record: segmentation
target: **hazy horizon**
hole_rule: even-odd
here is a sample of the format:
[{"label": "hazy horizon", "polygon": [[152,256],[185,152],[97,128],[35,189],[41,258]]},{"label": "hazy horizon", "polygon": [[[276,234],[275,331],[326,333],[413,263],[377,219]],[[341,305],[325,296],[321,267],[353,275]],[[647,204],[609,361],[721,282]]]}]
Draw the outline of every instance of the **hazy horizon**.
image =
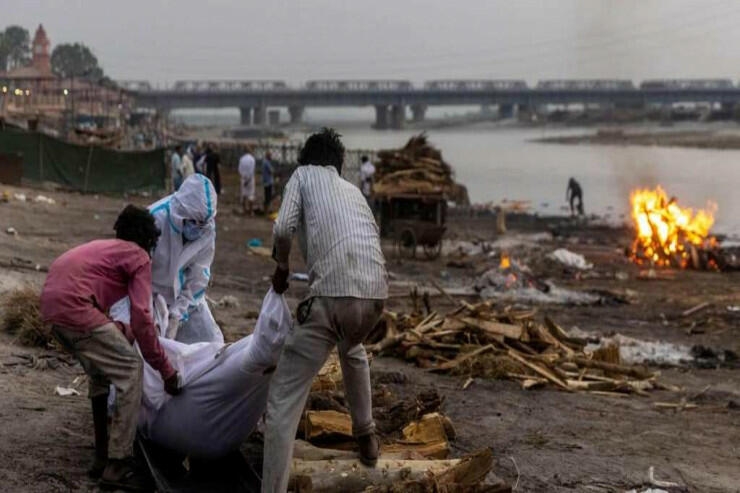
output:
[{"label": "hazy horizon", "polygon": [[644,78],[691,77],[740,79],[736,62],[740,43],[740,4],[731,0],[714,1],[662,0],[597,1],[593,0],[525,1],[470,0],[456,3],[439,0],[378,0],[374,2],[288,1],[249,3],[219,0],[210,2],[151,0],[111,1],[0,0],[4,25],[19,24],[33,32],[42,22],[53,44],[81,41],[91,47],[108,75],[115,79],[145,79],[162,85],[180,79],[230,79],[275,78],[296,84],[313,78],[395,78],[416,81],[437,78],[520,78],[532,82],[542,78]]}]

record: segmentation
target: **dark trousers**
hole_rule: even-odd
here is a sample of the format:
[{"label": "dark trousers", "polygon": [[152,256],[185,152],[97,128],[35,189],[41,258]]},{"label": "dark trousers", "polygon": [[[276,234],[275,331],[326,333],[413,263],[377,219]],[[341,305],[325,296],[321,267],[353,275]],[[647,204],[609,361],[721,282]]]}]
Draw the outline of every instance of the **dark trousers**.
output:
[{"label": "dark trousers", "polygon": [[264,188],[264,209],[267,211],[272,200],[273,192],[273,185],[265,185]]},{"label": "dark trousers", "polygon": [[[582,194],[580,193],[573,193],[571,196],[570,201],[571,214],[575,216],[576,210],[580,216],[584,214]],[[577,199],[577,204],[575,203]]]}]

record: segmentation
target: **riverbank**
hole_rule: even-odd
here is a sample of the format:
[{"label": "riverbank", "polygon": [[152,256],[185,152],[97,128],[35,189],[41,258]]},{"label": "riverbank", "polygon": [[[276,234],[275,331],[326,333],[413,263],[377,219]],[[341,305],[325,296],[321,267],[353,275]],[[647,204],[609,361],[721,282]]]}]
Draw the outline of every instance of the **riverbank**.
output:
[{"label": "riverbank", "polygon": [[[680,389],[653,391],[643,397],[558,391],[554,386],[525,391],[517,381],[475,377],[470,388],[466,376],[436,375],[393,357],[376,357],[373,362],[373,376],[396,372],[404,376],[390,389],[404,398],[433,388],[446,398],[442,410],[454,422],[458,438],[451,444],[454,458],[484,447],[494,447],[495,473],[524,492],[621,491],[649,487],[649,470],[654,467],[656,477],[683,485],[670,491],[733,492],[740,480],[737,465],[740,370],[684,364],[663,367],[657,362],[647,363],[651,371],[661,371],[659,381]],[[511,215],[506,236],[496,235],[495,217],[449,218],[448,242],[440,259],[399,259],[392,241],[383,244],[392,278],[388,310],[407,314],[414,306],[411,288],[430,293],[428,302],[439,314],[454,311],[460,300],[477,304],[479,296],[469,291],[482,272],[500,263],[489,251],[508,251],[519,265],[527,265],[535,278],[574,292],[600,293],[605,302],[587,305],[502,301],[495,303],[501,310],[523,304],[537,312],[538,321],[547,314],[565,329],[605,337],[617,334],[639,340],[740,352],[736,288],[740,274],[692,271],[672,271],[671,277],[642,278],[641,269],[624,258],[624,247],[630,244],[632,232],[564,219]],[[0,333],[0,414],[11,424],[0,431],[1,474],[5,491],[98,491],[84,471],[92,454],[92,427],[88,402],[84,395],[62,397],[53,393],[56,386],[69,387],[83,371],[76,365],[39,369],[23,361],[58,353],[19,346],[10,335]],[[107,197],[43,190],[55,203],[16,200],[14,194],[39,195],[38,189],[5,187],[13,199],[0,205],[0,230],[16,232],[0,235],[0,298],[15,285],[42,286],[45,269],[54,258],[75,244],[112,233],[111,225],[125,201],[147,204],[156,197]],[[208,296],[215,302],[213,312],[228,341],[236,341],[251,331],[274,264],[269,257],[246,248],[246,240],[259,237],[269,249],[272,224],[268,219],[238,215],[236,178],[232,171],[224,170],[225,191],[219,199],[218,232],[212,282]],[[548,254],[560,247],[583,255],[594,267],[581,271],[548,261]],[[292,309],[307,293],[306,284],[294,280],[286,296]],[[297,253],[290,264],[299,272],[305,268]],[[455,300],[439,295],[431,280],[446,290]]]},{"label": "riverbank", "polygon": [[704,149],[733,150],[740,150],[740,129],[702,130],[683,130],[673,131],[660,129],[651,131],[632,131],[620,129],[608,129],[589,134],[549,137],[532,140],[539,143],[604,145],[680,147]]}]

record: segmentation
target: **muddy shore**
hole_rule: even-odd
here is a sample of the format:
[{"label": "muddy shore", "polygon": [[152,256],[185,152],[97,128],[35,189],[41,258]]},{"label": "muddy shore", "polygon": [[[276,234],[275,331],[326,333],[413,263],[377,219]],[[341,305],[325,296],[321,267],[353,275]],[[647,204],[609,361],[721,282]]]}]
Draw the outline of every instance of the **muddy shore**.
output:
[{"label": "muddy shore", "polygon": [[[524,492],[614,492],[649,488],[648,468],[655,467],[655,477],[683,485],[673,491],[740,492],[740,369],[704,368],[690,364],[676,366],[652,365],[664,383],[680,387],[679,391],[655,391],[646,396],[613,397],[560,391],[550,387],[525,391],[514,381],[477,379],[464,391],[461,387],[466,378],[431,374],[394,358],[375,358],[372,371],[398,371],[407,375],[408,383],[391,385],[401,397],[434,387],[446,398],[442,408],[458,429],[453,449],[456,456],[483,447],[492,447],[496,458],[494,472]],[[638,339],[740,352],[740,312],[727,308],[740,305],[739,273],[676,271],[666,278],[642,280],[639,267],[626,260],[623,247],[630,243],[631,231],[571,222],[566,219],[511,218],[507,235],[496,236],[495,218],[451,218],[449,240],[487,242],[510,239],[509,254],[527,264],[536,276],[577,292],[597,290],[629,294],[629,303],[582,305],[535,304],[539,317],[549,315],[565,328],[603,335],[620,334]],[[0,415],[4,424],[0,432],[0,479],[4,491],[98,491],[84,473],[92,454],[92,425],[87,396],[55,396],[55,385],[69,386],[82,371],[78,366],[41,370],[20,363],[18,354],[42,355],[44,350],[19,346],[7,334],[0,334]],[[32,197],[42,194],[55,200],[56,204],[12,201],[0,204],[0,297],[17,285],[44,283],[44,267],[68,248],[85,241],[112,235],[112,223],[125,202],[149,204],[155,197],[109,197],[2,187]],[[219,204],[217,249],[209,297],[217,302],[227,295],[236,296],[240,305],[214,308],[214,313],[229,341],[250,333],[273,266],[271,259],[247,252],[246,241],[258,237],[269,247],[271,223],[265,218],[247,218],[236,213],[235,189],[226,176],[226,191]],[[434,261],[398,259],[391,241],[383,244],[392,276],[390,310],[409,311],[409,285],[431,288],[430,277],[451,291],[471,286],[476,278],[499,259],[486,253],[464,257],[451,253]],[[545,255],[560,246],[581,254],[595,267],[580,273],[548,261]],[[287,296],[292,308],[307,291],[304,284],[293,282]],[[657,402],[680,403],[683,399],[697,406],[686,410],[656,407]],[[431,296],[433,309],[443,311],[454,308],[443,296]],[[711,305],[689,317],[681,314],[705,301]],[[296,256],[293,266],[302,271],[302,262]],[[12,226],[18,234],[5,233]],[[544,233],[533,241],[532,233]]]},{"label": "muddy shore", "polygon": [[706,149],[735,150],[740,148],[740,131],[730,130],[659,130],[646,132],[617,129],[610,129],[582,135],[543,138],[535,140],[535,142],[561,144],[617,145],[624,146],[629,145],[675,147],[682,147]]}]

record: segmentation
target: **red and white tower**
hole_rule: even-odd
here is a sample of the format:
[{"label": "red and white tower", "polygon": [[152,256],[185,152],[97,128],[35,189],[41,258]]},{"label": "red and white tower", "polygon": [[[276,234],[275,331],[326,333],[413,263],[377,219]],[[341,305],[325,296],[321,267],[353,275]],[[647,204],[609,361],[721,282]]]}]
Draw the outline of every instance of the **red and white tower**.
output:
[{"label": "red and white tower", "polygon": [[51,73],[50,53],[49,52],[50,42],[42,25],[40,24],[35,34],[32,44],[32,61],[31,65],[41,72],[44,73]]}]

